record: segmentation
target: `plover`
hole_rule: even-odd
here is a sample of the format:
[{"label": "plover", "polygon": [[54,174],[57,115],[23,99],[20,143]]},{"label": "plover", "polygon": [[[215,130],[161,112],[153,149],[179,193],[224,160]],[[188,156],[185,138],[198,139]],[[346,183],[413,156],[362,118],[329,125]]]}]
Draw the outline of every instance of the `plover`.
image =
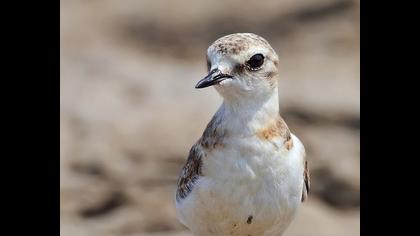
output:
[{"label": "plover", "polygon": [[250,33],[238,33],[225,36],[215,41],[207,50],[208,75],[197,83],[196,88],[214,87],[223,98],[223,102],[207,126],[202,136],[192,147],[186,162],[179,177],[175,199],[178,219],[196,235],[201,236],[209,235],[272,236],[282,235],[294,217],[298,207],[307,197],[309,189],[309,173],[303,144],[289,129],[279,113],[278,82],[278,69],[279,59],[276,53],[267,41],[258,35]]}]

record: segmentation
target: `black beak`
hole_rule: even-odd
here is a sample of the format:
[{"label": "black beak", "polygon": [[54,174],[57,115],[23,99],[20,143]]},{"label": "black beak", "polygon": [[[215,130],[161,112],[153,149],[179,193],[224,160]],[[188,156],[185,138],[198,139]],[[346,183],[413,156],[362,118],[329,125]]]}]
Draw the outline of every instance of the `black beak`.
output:
[{"label": "black beak", "polygon": [[203,88],[211,86],[227,78],[232,78],[233,76],[227,74],[223,74],[218,68],[211,70],[207,76],[202,79],[196,84],[195,88]]}]

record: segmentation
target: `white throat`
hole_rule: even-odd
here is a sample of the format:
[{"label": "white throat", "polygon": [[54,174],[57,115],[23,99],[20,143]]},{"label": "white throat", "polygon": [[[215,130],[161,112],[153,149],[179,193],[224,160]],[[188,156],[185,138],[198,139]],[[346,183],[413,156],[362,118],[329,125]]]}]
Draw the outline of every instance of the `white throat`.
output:
[{"label": "white throat", "polygon": [[215,115],[221,120],[220,124],[224,126],[223,128],[227,130],[230,134],[249,135],[255,134],[256,131],[266,126],[270,122],[276,119],[279,115],[279,106],[278,89],[276,86],[270,94],[259,94],[254,97],[248,97],[241,99],[227,99],[225,98],[223,103],[220,107]]}]

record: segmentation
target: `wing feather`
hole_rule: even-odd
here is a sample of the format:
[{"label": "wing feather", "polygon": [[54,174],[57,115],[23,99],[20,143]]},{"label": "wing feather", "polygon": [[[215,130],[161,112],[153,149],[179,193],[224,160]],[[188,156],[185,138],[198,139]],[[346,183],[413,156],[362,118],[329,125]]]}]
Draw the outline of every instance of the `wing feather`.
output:
[{"label": "wing feather", "polygon": [[307,160],[306,159],[304,165],[305,165],[303,174],[304,178],[304,186],[302,192],[302,197],[301,201],[304,202],[307,198],[309,193],[310,187],[310,174],[307,162]]},{"label": "wing feather", "polygon": [[177,201],[183,199],[188,196],[188,195],[192,190],[194,186],[194,182],[202,175],[202,152],[200,149],[199,144],[195,144],[191,149],[187,160],[183,168],[180,176],[178,180],[176,196]]}]

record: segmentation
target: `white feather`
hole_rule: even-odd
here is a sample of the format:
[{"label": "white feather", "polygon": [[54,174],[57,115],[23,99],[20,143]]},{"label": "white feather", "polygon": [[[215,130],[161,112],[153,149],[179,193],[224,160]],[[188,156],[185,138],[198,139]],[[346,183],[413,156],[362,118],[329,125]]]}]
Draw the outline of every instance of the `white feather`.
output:
[{"label": "white feather", "polygon": [[[243,109],[256,109],[251,106],[242,107],[224,103],[215,115],[224,117],[221,125],[227,130],[228,135],[224,139],[224,149],[214,149],[203,158],[203,174],[194,185],[194,189],[187,197],[176,205],[178,217],[195,235],[261,235],[265,236],[280,235],[287,227],[293,218],[300,202],[303,188],[304,157],[305,153],[303,145],[297,137],[292,134],[293,148],[289,151],[283,146],[284,140],[280,137],[270,141],[262,140],[254,134],[270,117],[272,112],[278,112],[278,99],[276,94],[261,106],[256,113]],[[252,215],[252,222],[248,225],[247,220]],[[234,116],[238,111],[242,117]]]}]

